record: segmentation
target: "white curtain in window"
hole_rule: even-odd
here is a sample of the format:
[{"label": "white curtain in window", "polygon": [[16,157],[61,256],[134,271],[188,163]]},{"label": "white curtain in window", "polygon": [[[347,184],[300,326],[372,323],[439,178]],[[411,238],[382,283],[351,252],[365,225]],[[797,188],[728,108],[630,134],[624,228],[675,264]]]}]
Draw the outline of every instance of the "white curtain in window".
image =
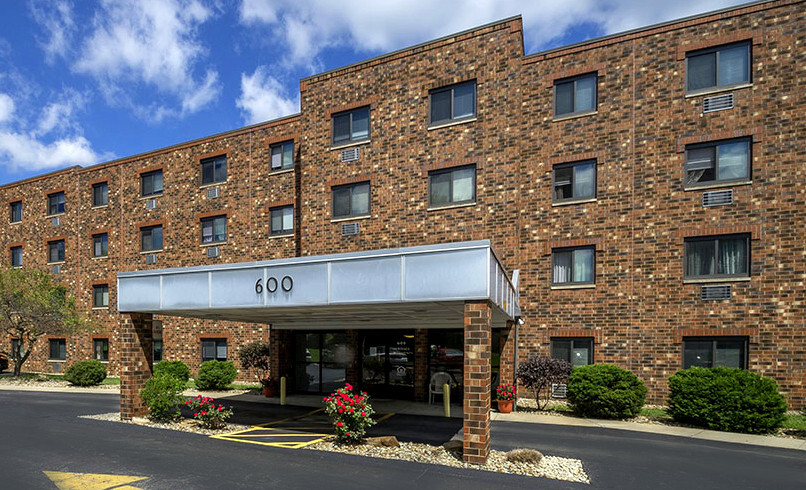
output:
[{"label": "white curtain in window", "polygon": [[359,185],[353,188],[351,204],[352,208],[352,214],[355,215],[369,214],[369,187],[368,183],[363,185]]},{"label": "white curtain in window", "polygon": [[743,238],[736,238],[734,239],[722,239],[719,243],[719,260],[720,274],[743,274],[747,272],[746,268],[747,260],[746,240]]},{"label": "white curtain in window", "polygon": [[714,245],[713,241],[691,241],[686,244],[686,275],[691,276],[700,276],[713,275],[715,272],[715,268]]},{"label": "white curtain in window", "polygon": [[554,259],[553,282],[556,283],[563,283],[570,282],[571,278],[571,262],[572,256],[570,252],[559,252],[555,254]]},{"label": "white curtain in window", "polygon": [[466,168],[453,171],[453,202],[471,201],[474,197],[474,187],[473,182],[474,178],[475,168]]}]

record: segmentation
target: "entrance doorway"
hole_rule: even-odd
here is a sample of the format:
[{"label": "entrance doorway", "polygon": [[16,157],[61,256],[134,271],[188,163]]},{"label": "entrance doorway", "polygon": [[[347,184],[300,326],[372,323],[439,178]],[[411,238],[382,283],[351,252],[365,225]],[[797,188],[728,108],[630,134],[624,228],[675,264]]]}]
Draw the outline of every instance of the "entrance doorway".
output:
[{"label": "entrance doorway", "polygon": [[414,330],[388,330],[386,331],[369,331],[362,334],[361,343],[362,389],[375,397],[410,399],[414,399]]}]

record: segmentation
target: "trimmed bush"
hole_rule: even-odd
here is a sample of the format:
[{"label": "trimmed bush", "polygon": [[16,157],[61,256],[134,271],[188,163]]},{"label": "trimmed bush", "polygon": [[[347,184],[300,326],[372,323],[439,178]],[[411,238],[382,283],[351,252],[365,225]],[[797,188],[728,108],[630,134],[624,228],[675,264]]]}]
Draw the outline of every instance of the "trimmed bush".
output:
[{"label": "trimmed bush", "polygon": [[647,390],[643,382],[631,372],[614,365],[596,364],[574,368],[568,381],[567,388],[567,394],[568,400],[577,414],[584,417],[614,419],[635,417],[644,405]]},{"label": "trimmed bush", "polygon": [[237,369],[232,361],[226,361],[210,360],[202,363],[200,367],[198,375],[195,380],[196,387],[201,390],[223,390],[234,381],[237,375]]},{"label": "trimmed bush", "polygon": [[163,374],[172,376],[186,383],[190,378],[191,373],[189,367],[182,361],[177,360],[171,361],[164,360],[155,364],[153,370],[154,376],[164,375]]},{"label": "trimmed bush", "polygon": [[73,385],[82,386],[94,386],[100,384],[107,377],[107,371],[105,366],[99,360],[82,360],[74,363],[67,369],[64,375],[64,379]]},{"label": "trimmed bush", "polygon": [[572,365],[568,362],[564,360],[551,358],[533,358],[519,364],[517,369],[516,376],[519,383],[525,388],[531,391],[540,410],[545,408],[551,396],[551,385],[555,383],[565,383],[572,371]]},{"label": "trimmed bush", "polygon": [[787,407],[785,397],[779,393],[777,383],[773,380],[746,370],[720,367],[712,368],[693,367],[678,372],[669,378],[669,412],[676,421],[687,423],[716,430],[749,433],[768,433],[776,430],[784,421]]},{"label": "trimmed bush", "polygon": [[243,369],[254,369],[259,382],[265,386],[271,385],[270,372],[270,360],[271,348],[269,343],[261,341],[256,341],[242,347],[238,354]]},{"label": "trimmed bush", "polygon": [[141,390],[140,394],[144,402],[149,409],[149,418],[156,421],[172,421],[178,419],[180,415],[179,405],[185,402],[182,393],[185,387],[185,382],[175,377],[165,374],[161,374],[149,379]]}]

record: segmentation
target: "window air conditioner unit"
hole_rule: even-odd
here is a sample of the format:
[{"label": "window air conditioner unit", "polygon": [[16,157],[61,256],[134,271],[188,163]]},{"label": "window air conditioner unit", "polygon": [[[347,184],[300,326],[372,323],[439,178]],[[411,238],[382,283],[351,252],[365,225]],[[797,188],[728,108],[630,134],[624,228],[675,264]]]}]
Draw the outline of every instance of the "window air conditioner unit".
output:
[{"label": "window air conditioner unit", "polygon": [[60,373],[62,370],[62,363],[51,363],[52,372],[56,373]]},{"label": "window air conditioner unit", "polygon": [[61,224],[61,222],[60,217],[55,217],[51,219],[52,226],[60,226]]},{"label": "window air conditioner unit", "polygon": [[359,223],[344,223],[341,227],[341,232],[342,236],[351,236],[358,235],[360,231],[360,227]]},{"label": "window air conditioner unit", "polygon": [[704,97],[702,105],[702,112],[707,113],[730,109],[734,108],[734,94],[732,93],[709,97]]},{"label": "window air conditioner unit", "polygon": [[155,209],[156,207],[156,199],[147,199],[145,205],[146,209]]},{"label": "window air conditioner unit", "polygon": [[210,199],[218,198],[220,195],[220,189],[216,187],[217,188],[211,188],[207,189],[207,198]]},{"label": "window air conditioner unit", "polygon": [[156,262],[156,254],[147,254],[145,257],[145,263],[148,264],[155,264]]},{"label": "window air conditioner unit", "polygon": [[563,383],[556,383],[551,385],[551,398],[567,398],[567,385]]},{"label": "window air conditioner unit", "polygon": [[709,207],[733,204],[733,188],[728,190],[724,190],[707,192],[703,192],[703,207]]},{"label": "window air conditioner unit", "polygon": [[703,301],[722,300],[729,300],[731,297],[731,292],[732,290],[731,285],[717,285],[719,286],[711,285],[704,285],[701,289],[701,298]]},{"label": "window air conditioner unit", "polygon": [[55,274],[60,274],[61,272],[61,265],[55,265],[53,266],[52,267],[52,273]]},{"label": "window air conditioner unit", "polygon": [[220,251],[219,247],[215,246],[217,247],[209,247],[205,250],[207,250],[207,257],[217,257],[220,255]]},{"label": "window air conditioner unit", "polygon": [[341,151],[341,162],[348,162],[358,160],[360,155],[358,146],[357,147],[346,149]]}]

